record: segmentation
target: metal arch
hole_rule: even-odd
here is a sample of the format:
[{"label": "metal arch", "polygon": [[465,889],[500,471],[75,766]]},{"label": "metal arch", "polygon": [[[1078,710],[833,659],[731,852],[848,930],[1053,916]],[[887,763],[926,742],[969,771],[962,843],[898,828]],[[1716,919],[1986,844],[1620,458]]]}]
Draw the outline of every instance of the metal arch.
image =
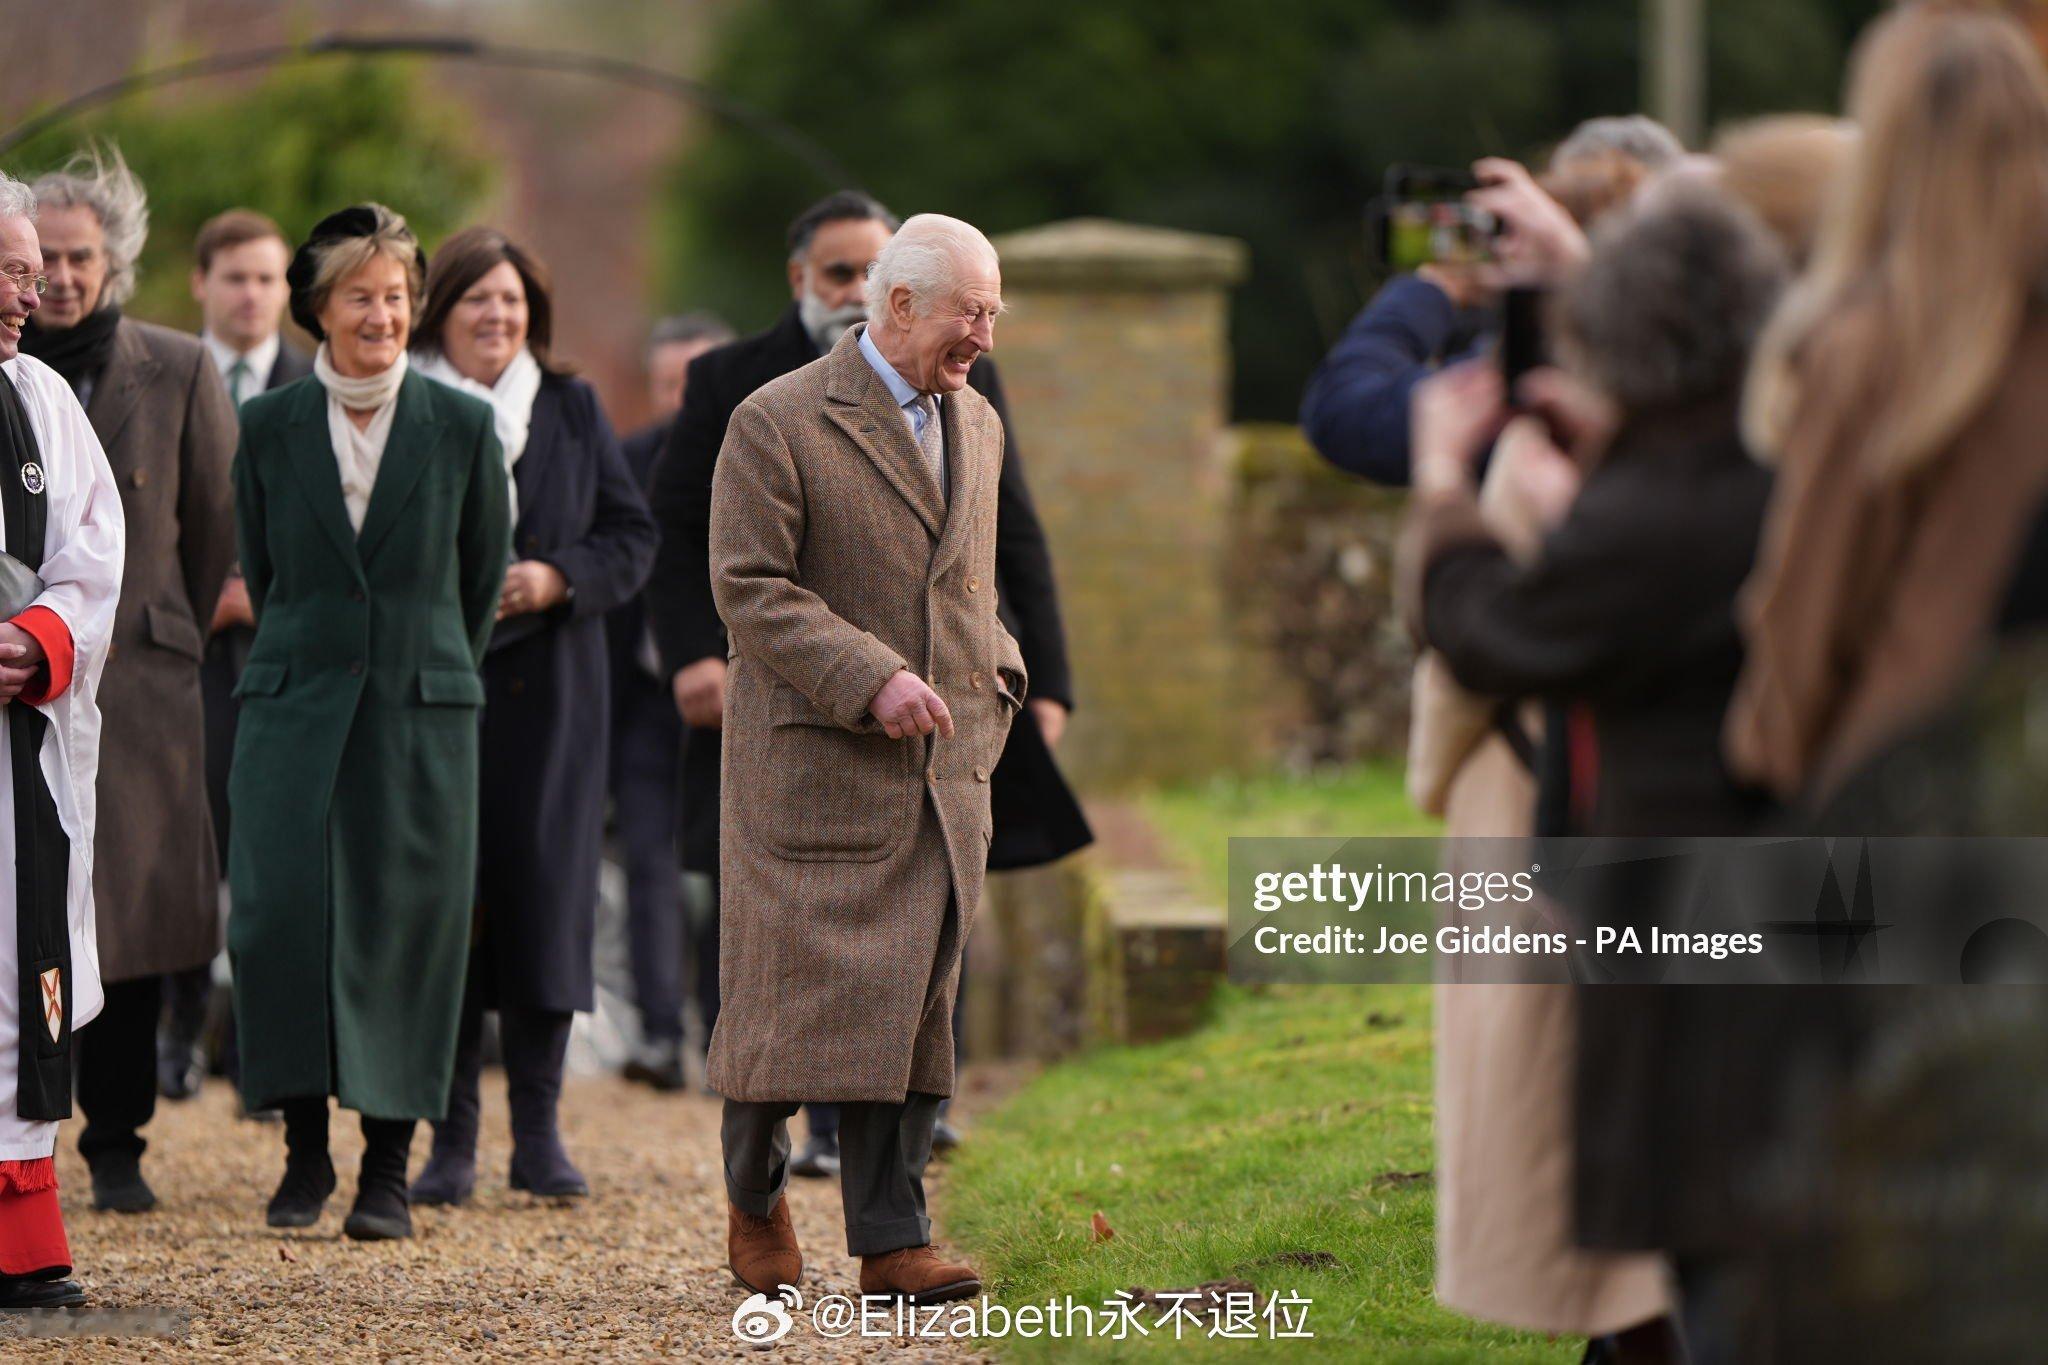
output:
[{"label": "metal arch", "polygon": [[135,93],[205,77],[256,69],[291,61],[338,56],[416,55],[470,61],[505,68],[587,75],[678,97],[776,144],[836,189],[860,184],[823,146],[788,124],[685,77],[617,58],[587,53],[569,53],[489,43],[457,35],[411,35],[391,36],[330,34],[301,43],[283,44],[190,60],[127,76],[88,90],[18,124],[0,136],[1,157],[36,135],[85,111]]}]

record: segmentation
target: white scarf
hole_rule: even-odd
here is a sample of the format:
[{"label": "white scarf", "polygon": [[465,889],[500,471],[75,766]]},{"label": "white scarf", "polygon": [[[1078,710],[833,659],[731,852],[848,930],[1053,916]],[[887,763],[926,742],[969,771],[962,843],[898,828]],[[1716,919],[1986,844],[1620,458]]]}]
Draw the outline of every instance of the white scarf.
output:
[{"label": "white scarf", "polygon": [[508,478],[524,451],[528,439],[533,406],[543,378],[541,367],[528,348],[522,346],[493,385],[486,385],[461,374],[440,351],[421,352],[419,373],[487,401],[493,407],[495,431],[502,445]]},{"label": "white scarf", "polygon": [[[314,359],[314,374],[326,390],[330,438],[338,466],[345,505],[352,526],[359,534],[395,413],[397,395],[410,363],[402,350],[394,363],[381,372],[362,378],[340,375],[331,364],[328,343],[321,341]],[[366,427],[359,429],[347,414],[351,411],[371,411],[373,415]]]}]

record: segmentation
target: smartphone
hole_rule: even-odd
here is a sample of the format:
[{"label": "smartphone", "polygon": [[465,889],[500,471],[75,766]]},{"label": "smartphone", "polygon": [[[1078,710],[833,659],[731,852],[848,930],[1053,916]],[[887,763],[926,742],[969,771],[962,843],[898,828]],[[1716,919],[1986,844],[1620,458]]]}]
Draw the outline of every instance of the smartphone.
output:
[{"label": "smartphone", "polygon": [[1541,287],[1511,286],[1502,295],[1502,328],[1498,352],[1503,381],[1510,403],[1514,402],[1515,389],[1523,375],[1549,363],[1546,330],[1547,293]]},{"label": "smartphone", "polygon": [[1383,193],[1368,206],[1369,224],[1378,257],[1389,271],[1410,271],[1427,264],[1467,265],[1490,261],[1499,227],[1494,215],[1467,202],[1465,195],[1477,185],[1469,171],[1396,163],[1386,173]]}]

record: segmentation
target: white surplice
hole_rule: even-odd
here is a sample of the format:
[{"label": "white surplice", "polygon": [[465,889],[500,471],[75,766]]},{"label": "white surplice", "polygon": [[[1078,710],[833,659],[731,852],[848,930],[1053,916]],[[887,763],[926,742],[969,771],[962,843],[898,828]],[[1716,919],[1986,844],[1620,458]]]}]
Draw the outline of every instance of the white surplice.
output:
[{"label": "white surplice", "polygon": [[[125,521],[120,495],[101,445],[68,384],[41,362],[24,354],[0,366],[17,391],[35,435],[47,486],[48,516],[40,575],[47,586],[36,602],[63,619],[75,647],[72,682],[56,700],[38,707],[49,721],[40,764],[70,846],[67,880],[72,1026],[75,1030],[97,1016],[103,1004],[92,892],[93,842],[100,727],[96,695],[107,656],[124,563]],[[15,823],[7,724],[17,701],[0,706],[0,1161],[44,1158],[54,1153],[58,1123],[22,1120],[16,1110],[21,1020],[16,916]],[[4,547],[5,527],[0,521],[0,547]]]}]

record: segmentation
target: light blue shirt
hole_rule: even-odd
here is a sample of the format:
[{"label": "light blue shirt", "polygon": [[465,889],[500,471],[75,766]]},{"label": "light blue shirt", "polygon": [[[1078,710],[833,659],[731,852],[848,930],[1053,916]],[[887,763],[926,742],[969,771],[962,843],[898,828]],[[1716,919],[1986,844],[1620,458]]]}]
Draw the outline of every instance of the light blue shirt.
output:
[{"label": "light blue shirt", "polygon": [[[909,423],[914,443],[920,442],[926,420],[926,411],[915,403],[920,395],[881,354],[878,347],[871,341],[869,328],[863,324],[858,343],[859,350],[883,381]],[[943,495],[947,485],[947,468],[942,442],[937,468],[932,471]],[[934,394],[934,414],[941,395]]]},{"label": "light blue shirt", "polygon": [[896,370],[882,355],[871,339],[869,329],[863,326],[858,343],[859,351],[883,381],[910,423],[914,441],[921,438],[925,417],[923,409],[913,406],[920,393],[906,382]]}]

